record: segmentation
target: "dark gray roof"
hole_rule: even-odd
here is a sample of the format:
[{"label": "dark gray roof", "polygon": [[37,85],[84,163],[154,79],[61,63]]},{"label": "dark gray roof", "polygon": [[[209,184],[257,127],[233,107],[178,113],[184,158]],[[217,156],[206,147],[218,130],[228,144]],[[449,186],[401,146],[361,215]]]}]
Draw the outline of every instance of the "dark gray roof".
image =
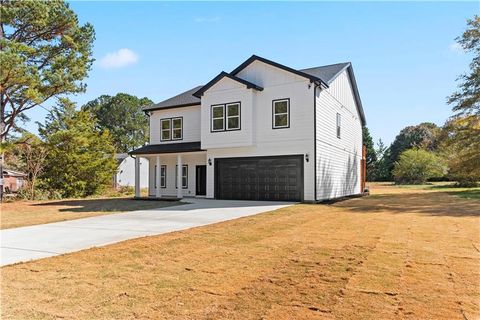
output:
[{"label": "dark gray roof", "polygon": [[296,74],[307,78],[316,83],[323,83],[328,87],[342,71],[347,70],[349,75],[362,122],[365,126],[366,121],[352,66],[350,62],[340,63],[297,70],[258,56],[253,55],[230,73],[222,72],[205,86],[198,86],[173,97],[156,104],[142,109],[145,111],[183,107],[197,105],[201,103],[199,96],[211,86],[220,79],[226,76],[243,83],[248,87],[254,88],[258,90],[263,90],[263,88],[259,87],[252,83],[246,81],[235,76],[238,73],[252,62],[257,60]]},{"label": "dark gray roof", "polygon": [[186,91],[180,94],[156,104],[143,108],[144,111],[148,111],[160,109],[164,109],[182,107],[196,105],[200,105],[200,99],[192,95],[198,90],[204,86],[201,85]]},{"label": "dark gray roof", "polygon": [[345,69],[351,65],[349,62],[345,62],[347,63],[341,63],[329,65],[310,68],[298,70],[303,72],[319,78],[323,80],[325,83],[330,84],[337,76],[339,74]]},{"label": "dark gray roof", "polygon": [[170,153],[185,152],[189,152],[202,151],[200,142],[185,142],[181,143],[175,143],[153,144],[144,146],[129,152],[129,154],[133,155],[140,154],[161,154]]}]

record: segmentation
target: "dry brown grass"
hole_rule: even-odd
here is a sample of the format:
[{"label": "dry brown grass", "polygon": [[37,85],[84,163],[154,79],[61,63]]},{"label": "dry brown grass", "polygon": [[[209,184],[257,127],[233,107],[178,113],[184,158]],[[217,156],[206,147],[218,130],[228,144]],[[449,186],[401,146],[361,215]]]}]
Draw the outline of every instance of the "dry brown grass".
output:
[{"label": "dry brown grass", "polygon": [[128,241],[109,246],[2,268],[2,316],[6,319],[163,319],[459,319],[478,319],[480,315],[480,238],[480,201],[463,199],[443,193],[394,188],[374,185],[373,196],[345,201],[334,205],[298,205],[268,213],[190,230]]},{"label": "dry brown grass", "polygon": [[130,198],[97,198],[93,199],[54,200],[50,201],[19,201],[4,203],[0,204],[0,229],[4,229],[62,221],[115,213],[128,211],[157,208],[176,204],[175,202],[153,201],[145,201],[133,200]]}]

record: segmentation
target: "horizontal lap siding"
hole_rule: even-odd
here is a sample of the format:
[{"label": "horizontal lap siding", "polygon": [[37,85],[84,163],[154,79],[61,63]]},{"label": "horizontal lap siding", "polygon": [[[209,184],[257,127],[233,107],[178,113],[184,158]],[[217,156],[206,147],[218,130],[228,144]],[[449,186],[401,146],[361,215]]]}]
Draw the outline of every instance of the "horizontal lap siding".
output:
[{"label": "horizontal lap siding", "polygon": [[[200,105],[196,106],[159,110],[152,112],[150,119],[150,144],[170,143],[193,142],[200,141],[201,136],[200,119]],[[160,120],[164,118],[172,118],[175,117],[183,117],[183,140],[160,141]]]},{"label": "horizontal lap siding", "polygon": [[[360,173],[360,163],[362,152],[362,134],[361,123],[355,103],[347,74],[345,71],[332,83],[330,87],[317,93],[317,108],[316,112],[317,124],[316,150],[317,154],[317,199],[322,200],[336,198],[361,193],[360,184],[361,180]],[[336,138],[336,113],[341,113],[341,139]]]},{"label": "horizontal lap siding", "polygon": [[[309,154],[310,162],[304,161],[304,200],[310,201],[314,200],[314,165],[313,156],[314,152],[313,143],[314,139],[313,94],[313,85],[309,86],[309,80],[260,62],[254,62],[238,74],[239,77],[263,87],[263,91],[252,91],[252,112],[248,118],[244,116],[242,103],[242,132],[244,119],[250,121],[252,137],[252,145],[240,147],[227,147],[230,141],[235,141],[233,136],[229,139],[230,133],[226,133],[218,142],[218,148],[208,148],[206,157],[213,160],[217,158],[266,156],[293,155],[302,155]],[[282,129],[272,129],[272,100],[290,98],[290,128]],[[214,197],[214,165],[207,167],[207,197]],[[235,91],[232,90],[232,97],[224,96],[224,100],[235,101]]]}]

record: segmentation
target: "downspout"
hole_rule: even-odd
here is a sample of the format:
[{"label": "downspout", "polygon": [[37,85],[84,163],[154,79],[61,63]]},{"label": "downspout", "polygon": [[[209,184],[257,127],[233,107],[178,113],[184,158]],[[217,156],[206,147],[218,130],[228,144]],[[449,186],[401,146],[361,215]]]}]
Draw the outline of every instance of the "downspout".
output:
[{"label": "downspout", "polygon": [[314,134],[314,155],[313,159],[314,163],[314,202],[317,202],[317,138],[317,129],[317,124],[316,113],[317,109],[316,92],[317,87],[321,89],[322,87],[322,83],[320,82],[314,82]]}]

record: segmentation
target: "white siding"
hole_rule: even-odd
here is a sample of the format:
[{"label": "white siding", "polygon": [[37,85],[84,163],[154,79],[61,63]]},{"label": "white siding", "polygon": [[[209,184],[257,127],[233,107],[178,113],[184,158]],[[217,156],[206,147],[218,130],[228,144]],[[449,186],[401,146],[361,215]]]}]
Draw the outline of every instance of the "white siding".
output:
[{"label": "white siding", "polygon": [[[170,109],[153,111],[150,117],[150,144],[170,143],[191,142],[200,141],[200,106],[189,106],[191,107],[174,108]],[[183,140],[160,141],[160,120],[164,118],[171,118],[174,117],[183,117]]]},{"label": "white siding", "polygon": [[[314,138],[313,95],[313,86],[309,87],[309,80],[260,62],[254,62],[239,73],[237,76],[263,87],[264,91],[258,91],[242,88],[229,91],[223,91],[221,99],[225,102],[242,100],[242,130],[245,136],[249,136],[248,130],[251,130],[252,142],[249,146],[235,147],[235,138],[230,131],[221,136],[216,133],[210,134],[210,114],[209,105],[213,100],[206,94],[207,99],[202,98],[202,120],[202,146],[208,146],[207,159],[223,158],[234,157],[266,156],[277,155],[302,155],[309,154],[311,161],[304,161],[304,199],[308,201],[314,200],[314,177],[313,144]],[[272,129],[272,100],[281,99],[290,97],[290,128],[280,129]],[[214,198],[214,164],[207,167],[207,197]],[[247,101],[251,93],[251,109]],[[208,142],[203,141],[204,137],[211,138]],[[246,109],[243,102],[246,101]],[[251,116],[247,113],[251,110]]]},{"label": "white siding", "polygon": [[[188,188],[182,190],[184,196],[195,196],[196,190],[196,165],[206,165],[206,156],[205,152],[188,153],[182,154],[182,165],[188,165]],[[177,162],[177,154],[162,154],[160,158],[161,165],[166,165],[167,175],[166,184],[166,188],[161,188],[160,192],[162,196],[169,196],[176,197],[177,193],[177,189],[175,186],[176,178],[175,173]],[[149,182],[149,195],[155,196],[155,184],[154,180],[155,174],[156,157],[150,157]]]},{"label": "white siding", "polygon": [[[346,70],[331,83],[330,88],[320,91],[318,88],[316,97],[317,105],[316,115],[317,121],[317,138],[316,142],[317,156],[317,200],[324,200],[361,193],[361,179],[362,133],[361,121],[356,106],[348,75]],[[336,131],[336,113],[341,114],[341,139],[337,138]]]},{"label": "white siding", "polygon": [[[120,163],[117,170],[116,179],[117,186],[128,186],[135,187],[135,159],[129,156]],[[140,158],[140,178],[141,188],[147,188],[148,184],[149,172],[148,174],[149,166],[149,161],[145,158]]]}]

